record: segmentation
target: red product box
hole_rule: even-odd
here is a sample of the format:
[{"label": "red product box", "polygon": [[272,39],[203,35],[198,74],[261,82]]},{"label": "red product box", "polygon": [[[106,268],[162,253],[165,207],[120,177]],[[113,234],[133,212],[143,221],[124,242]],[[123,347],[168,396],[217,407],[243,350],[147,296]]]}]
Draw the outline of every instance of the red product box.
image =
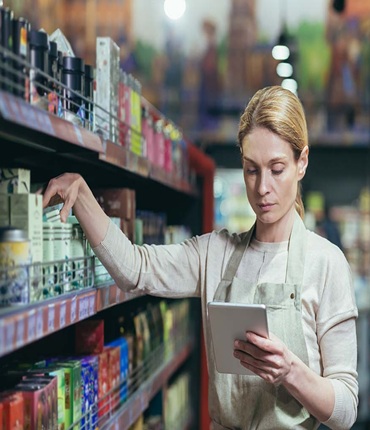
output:
[{"label": "red product box", "polygon": [[52,377],[48,378],[44,377],[42,380],[32,379],[24,380],[14,388],[22,394],[24,401],[24,428],[28,430],[38,430],[41,424],[42,428],[53,429],[57,428],[57,377]]},{"label": "red product box", "polygon": [[109,375],[108,358],[108,351],[104,349],[98,356],[98,417],[104,416],[109,410],[109,395],[107,395],[109,388],[109,378],[108,373]]},{"label": "red product box", "polygon": [[135,219],[136,207],[136,203],[135,190],[127,188],[109,188],[105,189],[95,189],[94,192],[96,199],[106,214],[111,217],[117,217],[122,219],[127,220]]},{"label": "red product box", "polygon": [[75,350],[77,354],[86,355],[93,355],[98,354],[102,352],[104,348],[104,320],[83,320],[76,324],[75,329]]},{"label": "red product box", "polygon": [[2,425],[0,428],[6,430],[24,430],[24,402],[23,397],[21,393],[4,393],[4,397],[0,397],[0,424]]},{"label": "red product box", "polygon": [[119,405],[120,399],[119,385],[120,381],[120,347],[118,346],[116,347],[106,347],[105,349],[108,354],[108,391],[111,391],[110,397],[110,401],[111,409],[113,410]]}]

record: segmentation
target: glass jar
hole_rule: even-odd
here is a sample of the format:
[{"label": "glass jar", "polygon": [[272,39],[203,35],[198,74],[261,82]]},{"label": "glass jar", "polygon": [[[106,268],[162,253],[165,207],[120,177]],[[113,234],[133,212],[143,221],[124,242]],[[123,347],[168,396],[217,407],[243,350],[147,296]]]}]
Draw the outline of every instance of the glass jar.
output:
[{"label": "glass jar", "polygon": [[29,269],[31,261],[30,242],[25,231],[12,227],[0,227],[0,306],[21,305],[29,303],[30,299],[29,276]]}]

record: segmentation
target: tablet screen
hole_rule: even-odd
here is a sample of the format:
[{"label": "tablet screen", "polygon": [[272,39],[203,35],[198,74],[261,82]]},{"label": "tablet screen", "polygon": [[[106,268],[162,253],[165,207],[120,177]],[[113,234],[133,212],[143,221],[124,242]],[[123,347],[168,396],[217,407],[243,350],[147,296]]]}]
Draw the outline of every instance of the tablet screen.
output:
[{"label": "tablet screen", "polygon": [[251,331],[268,338],[268,328],[266,306],[262,304],[247,304],[224,302],[208,302],[208,313],[211,330],[211,334],[217,370],[221,373],[230,373],[235,374],[254,375],[254,373],[242,366],[239,361],[233,356],[234,346],[234,341],[237,339],[246,340],[246,331]]}]

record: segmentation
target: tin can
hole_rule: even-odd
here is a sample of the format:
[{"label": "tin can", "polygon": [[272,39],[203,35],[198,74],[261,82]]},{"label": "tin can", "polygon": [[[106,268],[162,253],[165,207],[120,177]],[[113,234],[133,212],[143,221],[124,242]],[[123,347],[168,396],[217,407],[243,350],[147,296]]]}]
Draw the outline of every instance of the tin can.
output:
[{"label": "tin can", "polygon": [[24,230],[9,226],[0,228],[0,306],[6,306],[24,304],[29,303],[29,271],[31,259],[30,244],[26,233]]}]

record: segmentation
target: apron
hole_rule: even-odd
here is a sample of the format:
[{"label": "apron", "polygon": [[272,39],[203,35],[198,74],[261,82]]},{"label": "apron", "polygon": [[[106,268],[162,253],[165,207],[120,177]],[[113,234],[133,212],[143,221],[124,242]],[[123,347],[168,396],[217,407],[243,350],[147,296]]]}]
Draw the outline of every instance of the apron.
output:
[{"label": "apron", "polygon": [[[263,283],[256,285],[249,285],[244,281],[235,277],[236,273],[245,251],[249,244],[255,227],[251,228],[245,235],[232,254],[223,277],[215,293],[214,300],[228,302],[266,304],[269,330],[280,338],[295,355],[296,355],[308,366],[308,355],[303,332],[301,310],[301,290],[306,250],[306,227],[297,213],[288,247],[288,257],[285,283],[281,284],[273,283]],[[318,427],[318,421],[292,396],[288,392],[284,387],[265,382],[262,378],[256,376],[225,374],[216,371],[212,344],[209,349],[211,354],[210,371],[209,404],[213,430],[231,429],[236,430],[248,430],[261,429],[265,430],[292,429],[313,429]]]}]

